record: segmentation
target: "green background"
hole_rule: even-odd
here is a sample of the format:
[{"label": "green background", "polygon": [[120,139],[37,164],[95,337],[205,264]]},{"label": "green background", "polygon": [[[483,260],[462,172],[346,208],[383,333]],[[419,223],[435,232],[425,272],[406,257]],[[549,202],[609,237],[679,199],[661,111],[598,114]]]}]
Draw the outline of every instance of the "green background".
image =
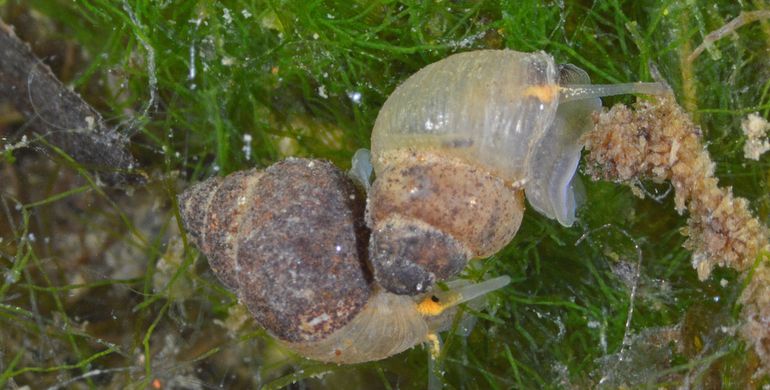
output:
[{"label": "green background", "polygon": [[[346,170],[356,149],[367,146],[376,113],[392,90],[412,73],[455,52],[491,48],[549,52],[560,63],[573,63],[588,71],[594,83],[650,81],[649,64],[654,64],[701,128],[721,183],[750,200],[752,209],[765,225],[768,219],[768,160],[745,161],[740,123],[752,111],[768,117],[770,23],[760,20],[717,42],[691,64],[683,60],[707,35],[744,11],[770,8],[762,1],[308,1],[86,1],[0,1],[0,14],[67,85],[100,111],[111,125],[128,137],[150,183],[129,193],[101,188],[82,167],[58,155],[52,163],[23,147],[3,150],[0,226],[0,269],[5,274],[0,291],[0,384],[77,387],[251,387],[340,388],[424,388],[428,381],[428,352],[419,347],[381,362],[341,367],[308,361],[284,351],[251,321],[213,276],[204,258],[180,235],[175,196],[192,182],[253,166],[264,167],[287,156],[325,157]],[[736,273],[719,269],[705,282],[698,281],[680,231],[686,220],[674,211],[672,197],[637,199],[627,187],[585,180],[589,197],[576,225],[569,229],[528,210],[519,233],[506,249],[466,271],[470,278],[508,274],[514,282],[496,294],[468,337],[445,335],[441,382],[448,388],[703,387],[744,388],[768,385],[767,377],[753,377],[759,361],[734,332],[740,320],[735,303],[743,285]],[[23,119],[0,115],[1,147],[21,140]],[[641,183],[651,195],[666,193],[667,184]],[[633,102],[633,97],[604,98],[605,105]]]}]

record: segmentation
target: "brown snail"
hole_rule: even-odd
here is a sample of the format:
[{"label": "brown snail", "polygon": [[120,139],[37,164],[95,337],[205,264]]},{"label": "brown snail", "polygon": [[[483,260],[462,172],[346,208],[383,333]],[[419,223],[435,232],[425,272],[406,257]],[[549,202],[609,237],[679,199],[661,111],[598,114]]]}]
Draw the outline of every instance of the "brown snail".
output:
[{"label": "brown snail", "polygon": [[667,88],[659,83],[592,85],[586,73],[574,65],[557,66],[551,56],[543,52],[525,53],[508,50],[483,50],[456,54],[424,67],[400,85],[387,99],[376,120],[372,135],[372,163],[376,178],[369,193],[367,220],[372,231],[370,253],[375,278],[385,289],[400,294],[417,294],[429,290],[436,281],[450,278],[464,268],[470,258],[489,256],[497,252],[510,241],[518,229],[524,212],[524,193],[534,209],[566,226],[572,225],[579,200],[574,179],[581,149],[578,138],[592,126],[591,114],[601,108],[600,96],[631,93],[660,94]]},{"label": "brown snail", "polygon": [[508,277],[495,278],[478,284],[452,283],[448,291],[438,291],[415,297],[393,294],[382,289],[373,279],[367,263],[368,230],[364,223],[365,196],[344,173],[327,161],[294,158],[282,161],[262,171],[256,170],[238,172],[224,178],[213,178],[195,185],[180,196],[180,208],[185,226],[196,244],[208,258],[214,272],[246,305],[259,323],[290,349],[315,360],[342,363],[354,363],[382,359],[430,340],[435,333],[450,328],[454,307],[508,284]]}]

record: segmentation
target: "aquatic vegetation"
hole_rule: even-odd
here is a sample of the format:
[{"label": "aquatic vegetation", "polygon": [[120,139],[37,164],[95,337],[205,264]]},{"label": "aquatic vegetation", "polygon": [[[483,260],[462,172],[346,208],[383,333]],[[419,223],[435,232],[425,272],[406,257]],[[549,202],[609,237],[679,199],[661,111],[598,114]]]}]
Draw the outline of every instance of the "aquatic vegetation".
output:
[{"label": "aquatic vegetation", "polygon": [[[418,348],[378,362],[341,366],[316,363],[290,353],[252,322],[233,294],[221,286],[211,268],[182,230],[175,197],[192,183],[252,167],[265,168],[288,156],[327,159],[345,171],[356,149],[369,147],[375,117],[395,88],[417,70],[457,52],[506,48],[527,53],[546,51],[559,63],[577,65],[598,85],[652,80],[649,63],[653,62],[701,133],[698,141],[708,150],[720,188],[732,188],[733,212],[741,197],[761,228],[770,222],[768,153],[755,160],[744,159],[742,123],[750,113],[770,117],[770,86],[766,51],[770,45],[770,23],[758,14],[738,29],[709,42],[696,60],[688,60],[706,37],[745,11],[767,11],[762,1],[564,1],[440,2],[226,1],[7,0],[0,3],[1,16],[62,81],[102,114],[106,124],[127,137],[148,183],[129,194],[104,188],[84,167],[59,150],[50,161],[35,152],[47,139],[27,136],[24,117],[0,105],[0,385],[70,387],[279,387],[297,383],[311,388],[334,387],[424,388],[428,380],[428,351]],[[743,335],[761,332],[766,283],[768,272],[759,258],[736,260],[743,272],[715,265],[727,262],[715,254],[726,246],[705,246],[700,279],[681,229],[707,233],[710,226],[677,213],[673,187],[653,180],[638,180],[632,189],[609,182],[584,180],[586,200],[570,229],[527,208],[513,242],[483,262],[472,261],[462,276],[475,281],[506,274],[513,282],[492,294],[488,312],[465,309],[478,322],[474,328],[457,318],[436,361],[442,383],[455,388],[607,387],[682,386],[762,387],[770,379],[757,373],[762,361]],[[603,98],[605,106],[634,101],[632,97]],[[723,220],[726,227],[744,220],[740,213]],[[731,199],[722,192],[713,200]]]}]

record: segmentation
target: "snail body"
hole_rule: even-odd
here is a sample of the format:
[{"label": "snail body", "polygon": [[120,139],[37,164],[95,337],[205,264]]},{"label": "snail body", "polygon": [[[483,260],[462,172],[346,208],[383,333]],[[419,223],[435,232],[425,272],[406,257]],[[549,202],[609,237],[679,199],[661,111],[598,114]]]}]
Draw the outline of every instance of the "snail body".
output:
[{"label": "snail body", "polygon": [[591,114],[601,108],[600,96],[627,93],[662,93],[666,88],[656,83],[593,85],[584,71],[573,65],[557,66],[547,53],[524,53],[508,50],[482,50],[456,54],[422,68],[397,88],[386,101],[376,120],[372,135],[372,163],[376,177],[369,194],[367,220],[372,231],[370,251],[375,278],[388,290],[400,294],[418,294],[428,290],[437,281],[447,279],[463,269],[470,258],[488,256],[497,252],[513,238],[521,222],[524,210],[524,195],[535,210],[569,227],[574,223],[579,194],[574,177],[581,151],[578,138],[592,126]]},{"label": "snail body", "polygon": [[[288,159],[266,169],[237,172],[224,178],[213,178],[195,185],[180,196],[180,211],[186,228],[195,243],[208,258],[213,271],[246,305],[258,323],[290,349],[315,360],[340,363],[353,363],[382,359],[427,341],[429,335],[447,328],[451,322],[452,307],[504,285],[508,279],[501,278],[417,297],[397,295],[385,291],[373,280],[367,261],[368,230],[364,222],[365,196],[344,173],[325,160]],[[434,300],[447,303],[437,307]]]}]

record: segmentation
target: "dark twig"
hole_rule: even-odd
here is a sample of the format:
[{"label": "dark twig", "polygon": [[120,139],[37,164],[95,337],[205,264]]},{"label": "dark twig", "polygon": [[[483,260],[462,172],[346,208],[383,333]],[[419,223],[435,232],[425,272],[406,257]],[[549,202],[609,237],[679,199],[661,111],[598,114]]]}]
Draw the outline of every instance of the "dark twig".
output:
[{"label": "dark twig", "polygon": [[28,119],[27,127],[68,154],[76,161],[88,169],[94,171],[105,184],[116,186],[128,184],[138,184],[144,181],[143,176],[136,171],[137,163],[127,149],[128,139],[122,134],[107,126],[101,115],[74,92],[66,88],[56,77],[47,65],[43,64],[15,34],[13,28],[0,21],[0,102],[9,102]]}]

